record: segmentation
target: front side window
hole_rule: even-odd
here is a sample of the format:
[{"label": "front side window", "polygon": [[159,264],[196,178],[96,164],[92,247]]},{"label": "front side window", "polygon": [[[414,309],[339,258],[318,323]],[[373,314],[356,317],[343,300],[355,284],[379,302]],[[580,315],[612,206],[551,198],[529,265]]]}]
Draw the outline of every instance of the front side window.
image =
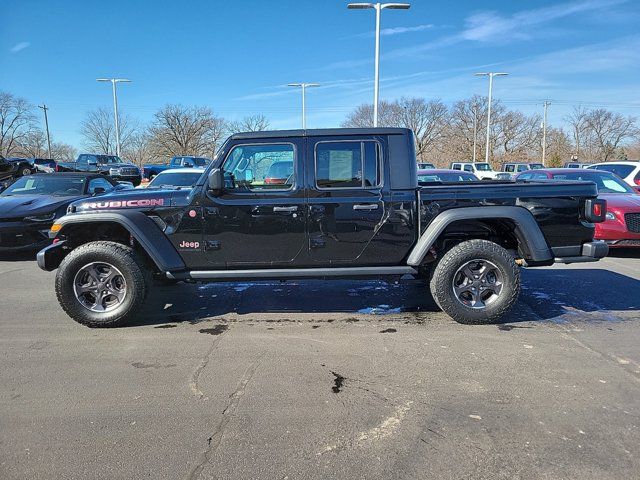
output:
[{"label": "front side window", "polygon": [[255,144],[251,145],[239,145],[234,147],[228,155],[224,165],[224,173],[231,176],[230,181],[232,188],[240,190],[262,191],[269,190],[287,190],[292,188],[295,182],[294,171],[295,152],[293,144]]},{"label": "front side window", "polygon": [[514,165],[507,165],[505,169],[506,172],[514,172]]},{"label": "front side window", "polygon": [[372,188],[380,185],[381,179],[378,143],[373,141],[350,141],[348,142],[321,142],[316,145],[316,184],[319,189],[348,188]]},{"label": "front side window", "polygon": [[464,171],[469,172],[473,172],[473,167],[470,165],[465,165],[464,167]]}]

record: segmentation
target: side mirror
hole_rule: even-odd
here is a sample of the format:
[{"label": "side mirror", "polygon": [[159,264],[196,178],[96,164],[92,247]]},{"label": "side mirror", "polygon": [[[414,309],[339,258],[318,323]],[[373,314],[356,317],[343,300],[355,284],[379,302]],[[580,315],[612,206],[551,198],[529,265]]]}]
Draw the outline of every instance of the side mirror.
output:
[{"label": "side mirror", "polygon": [[89,159],[91,160],[88,160],[88,165],[95,166],[97,166],[97,160],[93,159]]},{"label": "side mirror", "polygon": [[103,187],[96,187],[94,190],[93,195],[98,195],[102,194],[106,192],[106,189]]},{"label": "side mirror", "polygon": [[220,168],[215,168],[210,171],[208,178],[208,189],[215,194],[219,194],[224,188],[224,184],[223,173]]}]

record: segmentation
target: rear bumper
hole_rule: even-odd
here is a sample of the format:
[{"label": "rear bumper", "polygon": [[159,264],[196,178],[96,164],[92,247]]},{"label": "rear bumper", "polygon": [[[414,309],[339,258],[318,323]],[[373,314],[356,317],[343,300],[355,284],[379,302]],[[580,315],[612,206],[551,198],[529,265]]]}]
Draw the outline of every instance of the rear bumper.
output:
[{"label": "rear bumper", "polygon": [[552,250],[554,254],[554,263],[563,263],[565,264],[574,263],[593,262],[598,260],[607,256],[609,248],[606,242],[597,240],[595,241],[586,243],[580,246],[563,247],[553,248]]}]

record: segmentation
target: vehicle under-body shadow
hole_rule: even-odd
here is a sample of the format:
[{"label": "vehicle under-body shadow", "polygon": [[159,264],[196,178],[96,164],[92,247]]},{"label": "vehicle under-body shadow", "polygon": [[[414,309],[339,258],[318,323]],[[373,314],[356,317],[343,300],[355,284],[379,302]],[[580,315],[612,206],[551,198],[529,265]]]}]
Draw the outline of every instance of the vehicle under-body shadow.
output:
[{"label": "vehicle under-body shadow", "polygon": [[313,313],[355,314],[369,314],[373,316],[407,313],[438,312],[438,308],[434,302],[425,283],[418,281],[403,281],[391,283],[379,280],[305,280],[297,281],[226,282],[203,284],[180,284],[171,288],[155,287],[149,295],[145,312],[133,325],[179,322],[193,323],[230,314],[242,315],[267,313],[281,315],[282,320],[293,320],[297,314]]}]

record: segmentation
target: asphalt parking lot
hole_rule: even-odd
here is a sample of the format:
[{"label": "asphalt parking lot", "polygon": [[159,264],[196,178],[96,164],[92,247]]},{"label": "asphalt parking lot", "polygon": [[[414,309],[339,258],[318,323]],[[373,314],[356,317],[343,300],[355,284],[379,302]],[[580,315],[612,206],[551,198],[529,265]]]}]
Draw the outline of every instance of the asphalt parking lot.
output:
[{"label": "asphalt parking lot", "polygon": [[53,274],[40,271],[32,260],[18,257],[0,262],[0,478],[186,479],[471,478],[626,479],[640,477],[640,260],[628,251],[598,263],[527,270],[524,274],[525,289],[517,307],[503,325],[460,326],[438,311],[423,286],[415,282],[392,284],[380,282],[264,282],[253,284],[186,285],[156,288],[138,325],[112,330],[92,330],[73,323],[58,306],[53,291]]}]

